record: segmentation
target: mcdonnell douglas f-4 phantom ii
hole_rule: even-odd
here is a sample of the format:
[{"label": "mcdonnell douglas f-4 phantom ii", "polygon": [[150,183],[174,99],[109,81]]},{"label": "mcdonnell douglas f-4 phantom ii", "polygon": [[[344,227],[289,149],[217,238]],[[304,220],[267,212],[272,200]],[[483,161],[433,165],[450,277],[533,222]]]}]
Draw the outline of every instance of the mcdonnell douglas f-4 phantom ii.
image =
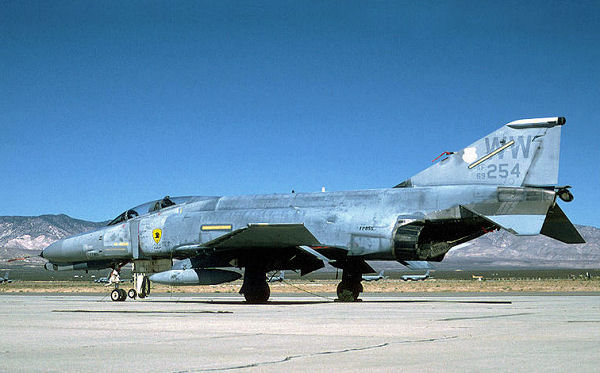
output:
[{"label": "mcdonnell douglas f-4 phantom ii", "polygon": [[[362,291],[362,274],[374,272],[367,260],[390,260],[406,264],[412,261],[441,261],[451,248],[497,229],[504,229],[516,235],[545,235],[566,243],[581,243],[585,242],[558,205],[557,197],[569,203],[573,198],[567,186],[558,186],[560,134],[565,117],[515,120],[461,150],[447,153],[447,157],[392,188],[352,191],[211,197],[164,198],[127,210],[101,229],[57,241],[43,250],[41,256],[49,261],[45,268],[56,270],[69,269],[82,270],[107,268],[120,269],[125,263],[133,263],[134,287],[128,295],[143,297],[150,291],[148,275],[161,273],[162,283],[183,284],[214,284],[236,280],[242,276],[234,268],[245,269],[240,292],[249,303],[261,303],[269,300],[270,290],[264,274],[277,270],[298,270],[301,276],[321,268],[327,263],[342,270],[342,279],[337,288],[338,297],[355,301]],[[113,300],[125,300],[125,290],[115,289],[111,295]],[[172,267],[173,259],[183,259],[177,267]]]}]

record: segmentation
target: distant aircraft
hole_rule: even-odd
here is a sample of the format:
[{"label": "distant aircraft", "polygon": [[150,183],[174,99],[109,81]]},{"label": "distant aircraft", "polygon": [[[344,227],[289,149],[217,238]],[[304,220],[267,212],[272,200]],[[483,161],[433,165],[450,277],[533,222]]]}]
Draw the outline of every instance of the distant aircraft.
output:
[{"label": "distant aircraft", "polygon": [[377,281],[383,279],[387,279],[388,277],[389,276],[384,276],[384,270],[381,270],[378,275],[362,275],[362,280],[365,281],[369,282],[370,281]]},{"label": "distant aircraft", "polygon": [[12,283],[12,281],[13,280],[9,279],[9,274],[7,271],[4,276],[5,277],[0,277],[0,284],[8,283]]},{"label": "distant aircraft", "polygon": [[283,282],[285,279],[285,272],[283,269],[278,276],[267,277],[268,280],[266,281],[271,282]]},{"label": "distant aircraft", "polygon": [[107,284],[109,281],[108,277],[101,277],[99,278],[94,280],[95,283],[102,283]]},{"label": "distant aircraft", "polygon": [[424,275],[403,275],[402,274],[401,279],[405,281],[411,280],[409,281],[419,281],[428,279],[430,276],[430,269],[429,271],[428,269]]},{"label": "distant aircraft", "polygon": [[[581,243],[585,242],[559,206],[557,198],[569,203],[573,198],[568,186],[558,186],[559,146],[563,117],[518,120],[508,123],[489,135],[458,151],[446,152],[446,157],[423,171],[392,188],[353,191],[210,197],[165,197],[125,211],[101,229],[57,241],[43,250],[41,256],[47,260],[46,269],[57,270],[67,269],[82,270],[109,268],[119,271],[126,263],[133,263],[134,287],[128,294],[144,296],[150,291],[148,275],[170,284],[233,281],[241,275],[233,269],[245,269],[241,291],[248,303],[263,303],[269,299],[270,291],[266,276],[270,271],[299,270],[301,276],[324,267],[325,263],[343,270],[337,292],[340,299],[354,302],[362,291],[362,274],[375,272],[366,260],[398,261],[403,264],[422,261],[440,262],[451,248],[498,229],[504,229],[516,235],[545,235],[566,243]],[[190,268],[172,269],[174,259],[189,259]],[[124,300],[128,295],[121,289],[115,289],[111,295],[112,300]],[[393,172],[397,159],[385,160],[386,167]],[[398,146],[415,139],[399,137]]]}]

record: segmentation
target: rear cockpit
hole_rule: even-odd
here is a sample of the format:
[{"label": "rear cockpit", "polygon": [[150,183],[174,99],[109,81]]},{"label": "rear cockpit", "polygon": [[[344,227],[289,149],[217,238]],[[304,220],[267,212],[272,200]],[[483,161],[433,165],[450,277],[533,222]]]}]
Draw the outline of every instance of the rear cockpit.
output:
[{"label": "rear cockpit", "polygon": [[165,196],[164,198],[160,200],[155,202],[155,203],[150,205],[148,212],[154,212],[177,204],[171,200],[169,196]]}]

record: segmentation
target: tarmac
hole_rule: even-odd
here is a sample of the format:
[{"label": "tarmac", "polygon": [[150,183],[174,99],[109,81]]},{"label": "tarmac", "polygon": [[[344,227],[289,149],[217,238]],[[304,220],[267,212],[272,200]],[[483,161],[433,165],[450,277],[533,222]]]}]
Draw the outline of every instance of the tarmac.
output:
[{"label": "tarmac", "polygon": [[322,297],[278,294],[266,305],[245,305],[242,297],[226,294],[163,295],[135,301],[113,302],[103,295],[0,295],[0,372],[38,371],[61,372],[139,372],[258,372],[307,371],[314,372],[391,371],[426,372],[473,372],[477,371],[524,372],[560,371],[597,372],[600,368],[600,295],[532,295],[508,294],[419,295],[415,294],[364,294],[362,303],[333,303],[332,296]]}]

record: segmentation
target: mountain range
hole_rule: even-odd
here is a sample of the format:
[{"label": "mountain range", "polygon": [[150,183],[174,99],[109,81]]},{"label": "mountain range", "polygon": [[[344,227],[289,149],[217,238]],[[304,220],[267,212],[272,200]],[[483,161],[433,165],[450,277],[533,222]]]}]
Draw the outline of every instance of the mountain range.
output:
[{"label": "mountain range", "polygon": [[[576,226],[586,241],[586,244],[568,245],[542,235],[536,236],[518,237],[504,231],[492,232],[450,251],[443,262],[442,267],[472,266],[483,267],[507,267],[596,268],[600,267],[600,229],[592,226]],[[106,226],[106,222],[94,222],[76,219],[60,213],[60,215],[45,215],[29,217],[21,216],[0,216],[0,260],[26,256],[32,256],[28,261],[34,263],[43,263],[44,259],[37,257],[39,252],[54,241],[76,234]]]},{"label": "mountain range", "polygon": [[45,261],[41,258],[34,257],[46,247],[57,240],[76,234],[96,229],[106,225],[106,222],[93,222],[72,218],[64,214],[58,215],[24,216],[0,216],[0,259],[6,260],[12,258],[27,256],[33,256],[29,261],[44,263]]}]

